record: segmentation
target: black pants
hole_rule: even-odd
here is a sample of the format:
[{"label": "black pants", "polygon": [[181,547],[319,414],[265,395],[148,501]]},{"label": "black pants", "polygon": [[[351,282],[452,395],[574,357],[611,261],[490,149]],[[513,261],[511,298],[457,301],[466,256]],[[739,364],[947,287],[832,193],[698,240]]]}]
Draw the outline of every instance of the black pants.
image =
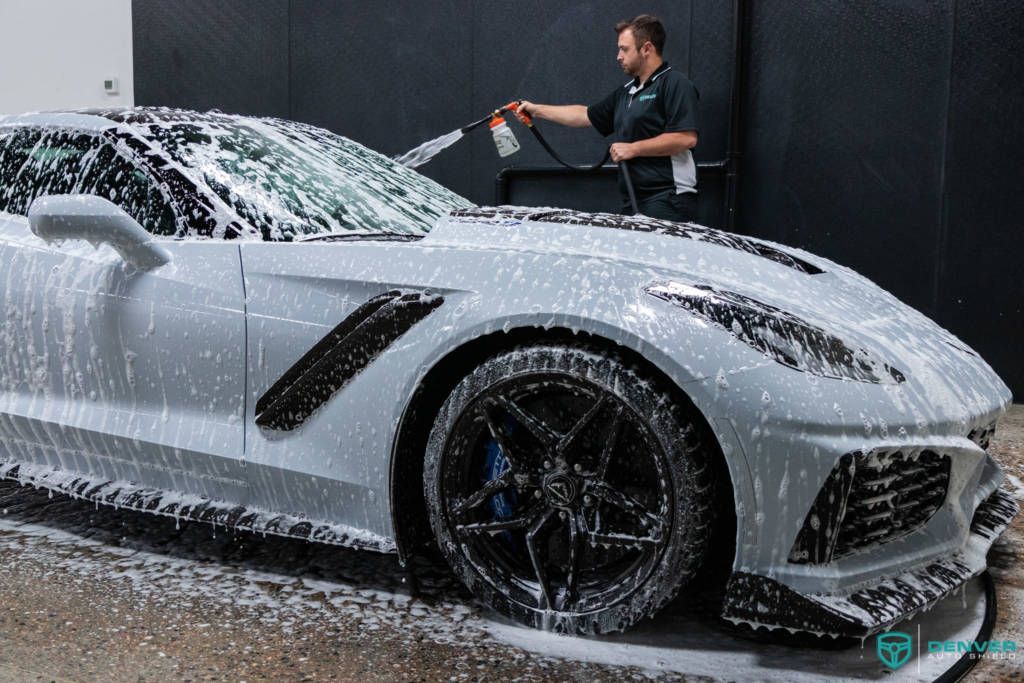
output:
[{"label": "black pants", "polygon": [[[695,221],[697,217],[698,195],[694,192],[676,194],[674,190],[670,190],[645,197],[638,196],[637,201],[639,213],[645,216],[673,221],[686,222]],[[633,213],[632,208],[627,199],[625,203],[623,212],[627,214]]]}]

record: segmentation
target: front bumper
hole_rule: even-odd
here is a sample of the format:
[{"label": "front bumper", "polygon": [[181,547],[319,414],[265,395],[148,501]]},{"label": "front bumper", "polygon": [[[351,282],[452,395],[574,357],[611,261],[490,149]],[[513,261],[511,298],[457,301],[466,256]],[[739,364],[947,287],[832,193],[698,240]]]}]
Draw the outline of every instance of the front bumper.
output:
[{"label": "front bumper", "polygon": [[759,627],[795,629],[825,635],[853,637],[864,637],[888,629],[894,624],[928,608],[986,569],[986,553],[1018,512],[1018,505],[1007,492],[997,489],[976,508],[966,543],[951,555],[905,571],[850,593],[836,594],[801,593],[771,578],[744,572],[734,572],[727,585],[722,615],[727,620]]}]

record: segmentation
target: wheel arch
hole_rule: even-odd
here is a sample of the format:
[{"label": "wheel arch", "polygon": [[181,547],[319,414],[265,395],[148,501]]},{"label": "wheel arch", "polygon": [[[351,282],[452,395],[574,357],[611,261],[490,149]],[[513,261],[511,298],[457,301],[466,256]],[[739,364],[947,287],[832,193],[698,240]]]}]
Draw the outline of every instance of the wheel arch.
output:
[{"label": "wheel arch", "polygon": [[735,556],[736,524],[735,486],[720,443],[710,420],[695,404],[678,381],[672,379],[669,371],[659,366],[634,347],[598,334],[559,327],[540,327],[522,326],[481,335],[451,349],[434,363],[415,388],[400,418],[392,450],[389,476],[390,508],[397,550],[403,564],[420,547],[433,539],[423,493],[423,457],[428,436],[438,410],[457,383],[488,357],[524,344],[549,342],[587,345],[619,354],[647,372],[679,401],[701,417],[705,442],[713,445],[712,461],[715,467],[715,480],[729,490],[730,496],[718,495],[719,530],[729,542],[716,545],[715,559],[708,563],[729,572]]}]

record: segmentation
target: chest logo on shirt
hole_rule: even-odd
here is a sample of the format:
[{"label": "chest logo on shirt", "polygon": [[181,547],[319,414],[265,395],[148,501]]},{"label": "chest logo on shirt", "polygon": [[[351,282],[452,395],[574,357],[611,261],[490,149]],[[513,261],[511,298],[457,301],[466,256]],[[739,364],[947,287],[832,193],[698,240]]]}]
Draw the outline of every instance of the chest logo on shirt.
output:
[{"label": "chest logo on shirt", "polygon": [[643,94],[638,97],[638,101],[642,102],[655,99],[658,93],[649,93],[647,94]]}]

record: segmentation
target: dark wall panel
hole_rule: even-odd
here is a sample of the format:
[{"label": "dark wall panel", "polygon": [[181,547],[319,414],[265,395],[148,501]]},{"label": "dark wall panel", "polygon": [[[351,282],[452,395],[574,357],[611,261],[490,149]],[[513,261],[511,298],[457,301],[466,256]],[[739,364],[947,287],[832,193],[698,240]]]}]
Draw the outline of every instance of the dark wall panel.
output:
[{"label": "dark wall panel", "polygon": [[753,4],[750,75],[740,213],[743,230],[831,257],[875,280],[907,302],[930,313],[941,201],[941,180],[947,105],[951,17],[944,2],[847,2],[843,0],[804,0]]},{"label": "dark wall panel", "polygon": [[[616,63],[615,22],[637,12],[635,4],[621,0],[555,3],[527,0],[514,5],[457,0],[433,4],[406,2],[379,3],[284,0],[253,2],[194,0],[182,2],[134,1],[133,6],[136,42],[137,102],[288,117],[328,128],[392,156],[479,118],[498,106],[519,97],[552,103],[592,103],[629,80]],[[718,160],[724,156],[728,114],[732,5],[710,0],[676,2],[657,0],[643,8],[661,17],[669,34],[665,57],[697,83],[701,96],[701,141],[694,155],[700,160]],[[425,174],[482,204],[494,201],[494,176],[507,165],[555,165],[526,129],[512,123],[523,149],[514,157],[498,158],[486,128],[477,130],[421,169]],[[567,159],[584,165],[598,161],[609,143],[591,130],[572,130],[541,121],[545,136]],[[619,204],[617,193],[591,193],[592,182],[580,179],[562,203],[616,210]],[[703,198],[708,223],[720,222],[720,192],[711,191]],[[528,186],[520,186],[519,200],[529,202],[533,196]]]},{"label": "dark wall panel", "polygon": [[[700,92],[700,126],[698,146],[693,150],[697,162],[719,161],[726,156],[727,146],[732,72],[734,65],[732,28],[734,19],[732,3],[715,0],[693,0],[688,35],[682,32],[685,27],[679,26],[679,35],[671,41],[670,46],[677,44],[679,49],[686,48],[689,75]],[[711,198],[702,196],[702,203]],[[716,215],[715,224],[719,221]]]},{"label": "dark wall panel", "polygon": [[201,110],[217,108],[227,112],[281,116],[288,116],[288,1],[281,0],[134,0],[132,5],[135,100],[138,105],[172,106]]},{"label": "dark wall panel", "polygon": [[936,301],[940,321],[981,353],[1014,389],[1017,402],[1024,398],[1024,279],[1021,275],[1021,260],[1024,249],[1024,95],[1024,5],[1015,0],[958,0],[952,76],[947,160],[945,218],[947,223],[942,245],[945,258],[936,277]]},{"label": "dark wall panel", "polygon": [[[319,125],[352,138],[387,155],[399,154],[425,141],[483,116],[471,107],[473,47],[471,16],[473,0],[458,0],[436,3],[330,3],[313,0],[292,0],[291,118]],[[463,141],[441,155],[420,170],[456,191],[465,193],[470,184],[470,150]]]}]

